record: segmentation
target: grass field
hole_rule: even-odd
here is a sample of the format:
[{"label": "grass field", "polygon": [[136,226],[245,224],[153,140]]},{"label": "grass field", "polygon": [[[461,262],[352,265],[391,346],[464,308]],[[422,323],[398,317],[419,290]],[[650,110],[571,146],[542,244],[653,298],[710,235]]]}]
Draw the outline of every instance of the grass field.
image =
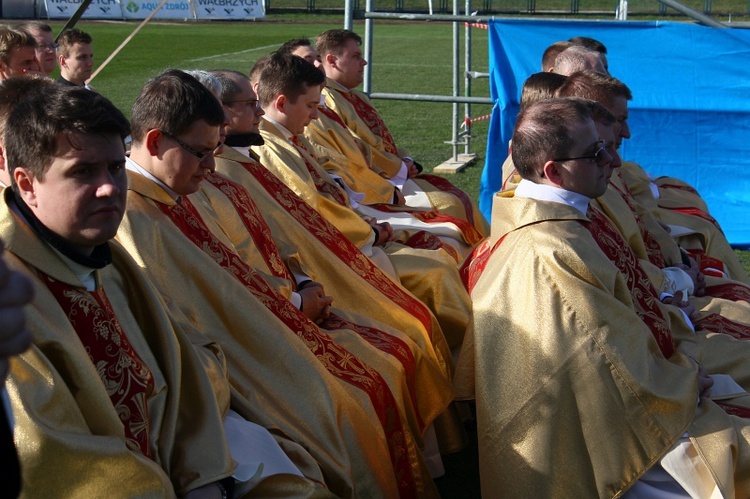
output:
[{"label": "grass field", "polygon": [[[291,14],[270,16],[266,21],[243,23],[152,23],[146,26],[92,82],[94,87],[109,98],[129,116],[132,103],[146,79],[168,68],[195,69],[227,68],[247,72],[258,57],[266,55],[288,39],[301,36],[314,37],[323,30],[343,27],[343,17],[336,15]],[[450,23],[412,23],[378,22],[375,26],[372,64],[373,70],[373,91],[449,95],[452,88],[452,32]],[[376,104],[400,145],[407,148],[429,171],[452,155],[452,147],[444,142],[451,140],[452,104],[378,100]],[[135,23],[82,21],[78,26],[93,35],[96,63],[100,63],[135,29]],[[476,164],[449,179],[477,200],[481,173],[484,163],[488,120],[473,124],[471,149],[478,157]],[[487,31],[473,28],[472,58],[474,71],[488,71]],[[488,80],[475,80],[471,95],[489,96]],[[489,106],[474,105],[471,116],[479,116],[489,113]],[[746,268],[750,271],[750,252],[738,252]],[[357,22],[354,31],[364,34],[363,23]],[[56,32],[61,25],[54,25]]]}]

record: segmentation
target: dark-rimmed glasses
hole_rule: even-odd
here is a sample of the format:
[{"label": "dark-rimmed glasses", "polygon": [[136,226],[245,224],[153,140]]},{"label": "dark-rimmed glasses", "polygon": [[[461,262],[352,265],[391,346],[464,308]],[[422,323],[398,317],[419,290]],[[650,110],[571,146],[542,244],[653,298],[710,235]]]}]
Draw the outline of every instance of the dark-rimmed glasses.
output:
[{"label": "dark-rimmed glasses", "polygon": [[602,157],[604,152],[606,152],[607,143],[603,140],[597,141],[597,149],[593,155],[582,156],[578,157],[562,158],[553,159],[552,161],[559,162],[571,161],[576,160],[592,160],[596,162],[600,161]]},{"label": "dark-rimmed glasses", "polygon": [[162,130],[160,130],[161,133],[175,142],[186,151],[201,161],[210,155],[215,153],[215,152],[222,144],[222,142],[218,142],[215,148],[211,150],[203,152],[198,151],[178,138]]},{"label": "dark-rimmed glasses", "polygon": [[257,109],[259,106],[259,100],[257,99],[241,99],[237,100],[233,100],[225,101],[221,102],[225,105],[228,105],[238,103],[242,103],[249,107],[252,107]]}]

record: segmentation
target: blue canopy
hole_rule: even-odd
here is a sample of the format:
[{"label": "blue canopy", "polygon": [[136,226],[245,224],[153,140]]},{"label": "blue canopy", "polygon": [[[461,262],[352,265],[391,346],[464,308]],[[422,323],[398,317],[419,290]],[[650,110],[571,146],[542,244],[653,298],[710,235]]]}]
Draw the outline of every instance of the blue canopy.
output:
[{"label": "blue canopy", "polygon": [[605,22],[492,20],[489,28],[491,93],[494,102],[487,145],[486,162],[481,181],[480,210],[490,219],[492,196],[501,186],[501,166],[505,158],[519,106],[520,92],[524,81],[530,75],[541,70],[541,54],[551,43],[577,36],[589,36],[607,45],[610,73],[630,86],[634,98],[629,102],[631,139],[625,141],[620,151],[624,160],[637,162],[653,176],[673,176],[689,183],[701,193],[733,245],[750,245],[750,29],[718,29],[672,22]]}]

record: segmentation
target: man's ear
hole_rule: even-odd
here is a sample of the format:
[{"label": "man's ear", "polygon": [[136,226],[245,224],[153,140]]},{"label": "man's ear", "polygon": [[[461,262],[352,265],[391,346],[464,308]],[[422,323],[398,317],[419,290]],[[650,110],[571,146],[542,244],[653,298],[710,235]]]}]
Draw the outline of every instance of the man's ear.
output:
[{"label": "man's ear", "polygon": [[284,111],[285,107],[288,102],[288,100],[286,96],[282,94],[278,94],[274,99],[272,105],[273,103],[273,108],[280,112],[280,113],[284,113]]},{"label": "man's ear", "polygon": [[66,59],[63,55],[58,55],[57,57],[59,66],[67,68]]},{"label": "man's ear", "polygon": [[325,64],[325,66],[332,67],[336,67],[338,57],[332,53],[327,53],[324,58],[323,56],[323,61]]},{"label": "man's ear", "polygon": [[17,187],[17,192],[28,206],[33,207],[37,207],[37,200],[34,187],[35,181],[34,175],[24,167],[18,166],[13,171],[13,178]]},{"label": "man's ear", "polygon": [[562,188],[562,179],[560,167],[560,163],[555,161],[549,160],[544,165],[542,170],[543,176],[545,183],[550,184],[554,186]]},{"label": "man's ear", "polygon": [[160,130],[156,129],[150,129],[146,134],[144,138],[144,144],[146,149],[151,156],[159,156],[159,144],[161,140],[164,135]]}]

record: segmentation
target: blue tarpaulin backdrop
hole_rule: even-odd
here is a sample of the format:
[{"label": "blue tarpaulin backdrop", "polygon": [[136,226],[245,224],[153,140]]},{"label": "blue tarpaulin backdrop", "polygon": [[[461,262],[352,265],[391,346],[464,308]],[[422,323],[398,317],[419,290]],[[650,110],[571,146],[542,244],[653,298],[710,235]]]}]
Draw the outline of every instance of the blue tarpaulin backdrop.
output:
[{"label": "blue tarpaulin backdrop", "polygon": [[501,186],[501,164],[507,156],[507,145],[512,133],[523,83],[528,76],[541,70],[541,54],[551,43],[577,36],[588,36],[601,41],[607,46],[610,73],[630,86],[634,98],[629,104],[632,139],[625,141],[620,151],[624,160],[635,161],[653,176],[675,176],[693,185],[708,203],[712,214],[721,224],[730,242],[736,245],[750,245],[750,29],[719,29],[669,22],[506,21],[490,21],[490,55],[491,95],[495,103],[490,124],[485,167],[482,176],[479,208],[490,219],[492,196]]}]

